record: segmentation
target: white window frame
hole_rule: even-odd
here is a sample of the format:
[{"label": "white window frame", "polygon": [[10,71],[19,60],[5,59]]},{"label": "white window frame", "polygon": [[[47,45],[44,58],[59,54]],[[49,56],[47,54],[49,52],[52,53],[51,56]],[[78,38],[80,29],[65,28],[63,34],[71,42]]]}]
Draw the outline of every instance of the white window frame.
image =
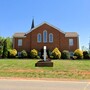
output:
[{"label": "white window frame", "polygon": [[53,41],[53,34],[51,32],[49,35],[49,42],[52,43]]},{"label": "white window frame", "polygon": [[41,34],[39,32],[37,35],[37,42],[39,42],[40,43],[42,39]]},{"label": "white window frame", "polygon": [[18,39],[18,46],[22,46],[22,39]]},{"label": "white window frame", "polygon": [[74,43],[73,39],[69,39],[69,46],[73,46],[74,44]]},{"label": "white window frame", "polygon": [[[43,42],[46,43],[47,43],[47,31],[45,29],[43,32]],[[46,32],[46,37],[45,35]]]}]

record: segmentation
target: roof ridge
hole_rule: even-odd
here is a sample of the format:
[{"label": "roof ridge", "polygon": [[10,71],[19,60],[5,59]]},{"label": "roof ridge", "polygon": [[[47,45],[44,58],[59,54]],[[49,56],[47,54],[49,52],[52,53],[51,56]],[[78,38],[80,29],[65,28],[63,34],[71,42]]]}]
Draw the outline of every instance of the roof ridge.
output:
[{"label": "roof ridge", "polygon": [[37,28],[43,25],[44,24],[46,24],[56,29],[60,32],[61,32],[65,34],[65,32],[60,29],[61,28],[56,27],[53,25],[48,23],[48,22],[45,21],[35,27],[29,30],[26,34],[27,34],[31,32]]}]

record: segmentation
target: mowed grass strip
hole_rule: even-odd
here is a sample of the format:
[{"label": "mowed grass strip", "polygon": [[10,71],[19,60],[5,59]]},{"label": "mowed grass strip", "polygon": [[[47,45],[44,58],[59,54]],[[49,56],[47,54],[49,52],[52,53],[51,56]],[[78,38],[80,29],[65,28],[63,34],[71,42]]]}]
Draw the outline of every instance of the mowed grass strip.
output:
[{"label": "mowed grass strip", "polygon": [[90,79],[90,60],[52,60],[53,64],[54,62],[54,67],[35,67],[35,63],[39,60],[33,59],[34,60],[28,59],[22,59],[24,60],[20,59],[0,59],[0,77],[12,77],[27,78],[51,78],[66,79]]}]

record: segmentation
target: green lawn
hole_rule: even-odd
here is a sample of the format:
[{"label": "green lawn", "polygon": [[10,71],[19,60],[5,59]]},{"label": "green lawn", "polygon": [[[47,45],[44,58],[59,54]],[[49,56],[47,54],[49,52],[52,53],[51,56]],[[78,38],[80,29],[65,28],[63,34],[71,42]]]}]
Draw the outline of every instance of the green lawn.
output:
[{"label": "green lawn", "polygon": [[21,60],[23,59],[0,59],[0,77],[13,77],[28,78],[52,78],[67,79],[90,79],[90,60],[52,60],[53,64],[54,62],[54,67],[35,67],[35,63],[38,61],[34,59],[34,60],[27,59]]}]

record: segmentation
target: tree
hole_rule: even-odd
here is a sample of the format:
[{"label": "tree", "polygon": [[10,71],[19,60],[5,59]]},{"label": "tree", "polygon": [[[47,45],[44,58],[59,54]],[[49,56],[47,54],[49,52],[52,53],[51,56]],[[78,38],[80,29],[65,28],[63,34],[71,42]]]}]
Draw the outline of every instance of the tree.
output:
[{"label": "tree", "polygon": [[5,58],[8,56],[7,44],[6,38],[3,43],[3,52],[2,57]]},{"label": "tree", "polygon": [[0,58],[2,56],[3,50],[3,46],[4,38],[2,37],[0,37]]},{"label": "tree", "polygon": [[12,45],[12,39],[9,37],[6,38],[7,44],[7,48],[8,50],[13,48]]}]

